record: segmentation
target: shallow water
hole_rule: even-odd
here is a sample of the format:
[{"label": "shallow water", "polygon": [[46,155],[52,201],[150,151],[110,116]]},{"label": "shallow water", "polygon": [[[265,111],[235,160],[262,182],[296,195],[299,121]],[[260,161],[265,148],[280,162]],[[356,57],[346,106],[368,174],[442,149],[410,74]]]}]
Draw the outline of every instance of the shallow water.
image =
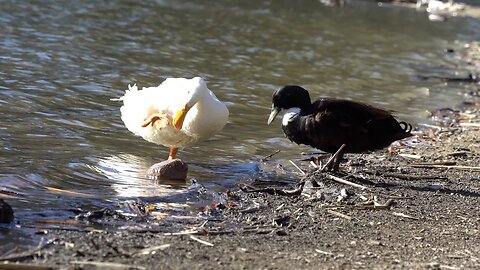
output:
[{"label": "shallow water", "polygon": [[[73,215],[72,209],[97,209],[122,200],[140,197],[169,202],[195,201],[195,195],[190,196],[185,183],[160,185],[144,178],[143,174],[150,165],[167,158],[168,152],[166,148],[153,145],[130,133],[123,125],[119,116],[120,103],[109,100],[122,95],[128,84],[137,83],[140,87],[157,85],[165,78],[203,76],[217,96],[228,105],[231,117],[226,127],[215,137],[194,147],[181,151],[179,157],[190,163],[189,177],[215,190],[255,176],[259,173],[258,160],[278,149],[282,151],[276,158],[286,160],[309,148],[293,145],[283,138],[278,118],[272,126],[266,126],[272,91],[285,84],[300,84],[310,90],[312,96],[339,96],[368,102],[396,110],[398,118],[415,124],[428,122],[425,112],[430,109],[457,106],[461,101],[465,85],[419,80],[417,75],[455,75],[457,59],[444,53],[444,48],[457,46],[454,42],[479,38],[480,22],[466,18],[454,18],[444,23],[429,22],[425,14],[404,8],[380,7],[368,2],[353,2],[342,8],[328,8],[315,1],[178,1],[172,0],[142,1],[28,1],[8,0],[2,2],[0,13],[0,117],[0,190],[17,193],[19,198],[6,199],[14,207],[17,223],[24,224],[43,219],[66,219]],[[4,248],[11,248],[13,244],[37,243],[39,237],[32,238],[31,232],[20,227],[0,233],[0,243],[8,243]],[[58,192],[51,188],[59,188],[73,193]]]}]

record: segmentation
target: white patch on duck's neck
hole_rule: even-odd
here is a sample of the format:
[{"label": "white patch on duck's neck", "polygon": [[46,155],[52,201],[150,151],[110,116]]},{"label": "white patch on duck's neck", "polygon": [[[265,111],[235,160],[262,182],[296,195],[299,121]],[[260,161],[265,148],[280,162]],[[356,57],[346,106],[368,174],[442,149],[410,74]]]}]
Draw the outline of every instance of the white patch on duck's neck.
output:
[{"label": "white patch on duck's neck", "polygon": [[282,125],[284,126],[288,125],[288,123],[294,120],[300,113],[301,109],[297,107],[295,107],[287,110],[283,117],[282,121]]}]

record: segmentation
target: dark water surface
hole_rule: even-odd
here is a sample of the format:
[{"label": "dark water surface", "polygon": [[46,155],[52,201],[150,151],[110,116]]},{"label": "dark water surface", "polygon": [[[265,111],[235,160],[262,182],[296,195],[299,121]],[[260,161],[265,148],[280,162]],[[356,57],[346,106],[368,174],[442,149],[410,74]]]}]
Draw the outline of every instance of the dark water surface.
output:
[{"label": "dark water surface", "polygon": [[[137,83],[140,87],[158,85],[165,77],[190,77],[199,75],[206,78],[210,88],[228,105],[231,117],[225,129],[210,140],[180,152],[180,157],[190,163],[189,176],[198,180],[201,184],[213,186],[231,186],[258,173],[257,161],[277,149],[283,150],[276,158],[284,161],[297,156],[300,148],[283,138],[279,119],[271,126],[266,126],[272,91],[285,84],[300,84],[309,89],[313,96],[339,96],[369,102],[396,110],[399,118],[416,124],[428,122],[425,112],[433,108],[455,106],[460,103],[465,86],[417,79],[417,75],[455,75],[456,59],[445,55],[444,48],[455,46],[455,42],[479,38],[480,22],[471,19],[455,18],[443,23],[430,23],[424,13],[402,8],[380,7],[368,2],[353,2],[343,8],[328,8],[315,1],[171,1],[31,1],[5,0],[0,5],[0,190],[18,193],[20,198],[6,200],[14,207],[17,223],[24,224],[43,219],[63,220],[73,215],[72,209],[97,209],[122,200],[140,197],[183,203],[191,200],[188,189],[156,184],[143,178],[143,174],[149,166],[168,157],[167,149],[151,144],[132,134],[124,127],[119,116],[120,104],[109,99],[121,96],[129,83]],[[1,252],[16,244],[32,244],[39,241],[25,228],[0,231]],[[72,191],[72,194],[60,193],[50,188]]]}]

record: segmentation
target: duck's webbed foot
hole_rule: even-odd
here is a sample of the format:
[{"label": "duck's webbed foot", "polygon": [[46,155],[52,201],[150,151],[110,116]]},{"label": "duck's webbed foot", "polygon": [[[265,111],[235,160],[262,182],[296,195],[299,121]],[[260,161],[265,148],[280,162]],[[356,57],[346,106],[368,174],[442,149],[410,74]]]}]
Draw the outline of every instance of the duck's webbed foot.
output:
[{"label": "duck's webbed foot", "polygon": [[327,162],[321,169],[321,171],[326,172],[326,171],[331,172],[338,172],[339,170],[339,166],[344,154],[344,149],[346,146],[346,144],[342,144],[342,145],[337,151],[337,152],[333,154]]},{"label": "duck's webbed foot", "polygon": [[158,128],[163,128],[169,125],[171,122],[168,116],[168,115],[157,112],[152,112],[145,118],[141,124],[141,127],[145,127],[149,126],[153,127],[155,126]]}]

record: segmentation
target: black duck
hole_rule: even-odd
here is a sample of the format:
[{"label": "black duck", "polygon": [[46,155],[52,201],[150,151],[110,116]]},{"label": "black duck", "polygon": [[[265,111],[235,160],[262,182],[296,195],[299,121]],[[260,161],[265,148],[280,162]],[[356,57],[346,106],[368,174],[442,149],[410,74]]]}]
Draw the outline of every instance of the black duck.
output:
[{"label": "black duck", "polygon": [[404,122],[399,122],[392,116],[392,112],[363,103],[343,99],[331,98],[322,98],[312,103],[308,91],[297,85],[288,85],[274,92],[272,100],[272,110],[268,121],[269,125],[278,113],[283,109],[287,110],[283,117],[282,128],[287,138],[296,143],[308,145],[329,153],[335,153],[344,143],[345,145],[333,162],[327,169],[334,171],[338,171],[339,164],[344,153],[360,153],[385,148],[395,141],[412,136],[411,132],[412,126]]}]

